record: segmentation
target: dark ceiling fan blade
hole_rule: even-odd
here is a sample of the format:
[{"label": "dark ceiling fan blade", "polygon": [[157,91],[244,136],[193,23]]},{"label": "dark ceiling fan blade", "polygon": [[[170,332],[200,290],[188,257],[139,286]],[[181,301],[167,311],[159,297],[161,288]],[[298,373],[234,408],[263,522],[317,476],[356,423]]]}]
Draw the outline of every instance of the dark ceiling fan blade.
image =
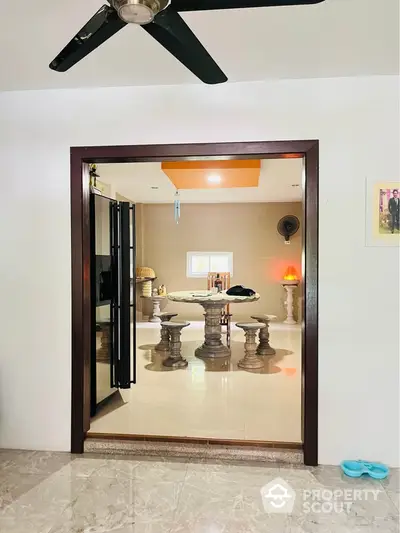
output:
[{"label": "dark ceiling fan blade", "polygon": [[246,8],[274,7],[285,6],[307,5],[320,3],[326,0],[172,0],[171,4],[174,9],[179,12],[188,11],[211,10],[237,9]]},{"label": "dark ceiling fan blade", "polygon": [[116,11],[111,7],[107,5],[103,5],[100,9],[86,24],[53,61],[49,65],[50,69],[60,72],[65,72],[111,37],[126,25],[119,17]]},{"label": "dark ceiling fan blade", "polygon": [[208,84],[215,84],[227,82],[227,78],[211,56],[177,12],[168,7],[166,10],[157,15],[152,23],[143,26],[144,29],[194,74],[202,81]]}]

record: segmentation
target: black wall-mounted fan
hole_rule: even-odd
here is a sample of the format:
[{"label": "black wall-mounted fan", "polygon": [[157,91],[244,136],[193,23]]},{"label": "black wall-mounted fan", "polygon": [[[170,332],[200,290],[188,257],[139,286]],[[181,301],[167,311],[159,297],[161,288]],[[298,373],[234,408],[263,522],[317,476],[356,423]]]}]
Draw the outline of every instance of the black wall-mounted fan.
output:
[{"label": "black wall-mounted fan", "polygon": [[139,25],[155,39],[196,76],[202,81],[208,84],[224,83],[228,79],[181,17],[178,12],[232,9],[316,4],[325,0],[109,0],[109,5],[103,5],[95,15],[91,18],[53,61],[49,65],[52,70],[65,72],[128,24],[131,23]]},{"label": "black wall-mounted fan", "polygon": [[292,215],[288,215],[283,217],[279,220],[277,228],[280,235],[284,237],[286,243],[290,243],[290,239],[299,229],[300,225],[300,221],[296,216]]}]

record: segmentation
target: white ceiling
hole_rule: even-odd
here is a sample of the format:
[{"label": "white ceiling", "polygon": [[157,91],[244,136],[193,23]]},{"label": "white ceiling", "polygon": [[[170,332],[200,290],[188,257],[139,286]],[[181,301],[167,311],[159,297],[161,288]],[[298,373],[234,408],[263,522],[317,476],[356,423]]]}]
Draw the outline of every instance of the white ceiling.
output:
[{"label": "white ceiling", "polygon": [[[304,78],[394,74],[399,73],[399,0],[325,0],[321,5],[184,13],[183,17],[232,81],[247,81],[286,78]],[[55,73],[48,68],[49,63],[104,2],[104,0],[27,0],[23,2],[6,0],[0,0],[0,90],[108,86],[201,83],[144,31],[138,26],[128,26],[66,73]]]},{"label": "white ceiling", "polygon": [[[302,181],[303,159],[282,159],[280,160],[266,160],[262,161],[260,178],[258,187],[246,188],[234,188],[193,190],[180,190],[181,201],[185,203],[234,203],[257,202],[285,202],[302,201]],[[124,164],[98,164],[98,173],[101,181],[112,186],[113,193],[117,192],[132,201],[138,203],[173,203],[176,189],[161,169],[161,163],[128,163]],[[159,187],[155,190],[151,187]]]}]

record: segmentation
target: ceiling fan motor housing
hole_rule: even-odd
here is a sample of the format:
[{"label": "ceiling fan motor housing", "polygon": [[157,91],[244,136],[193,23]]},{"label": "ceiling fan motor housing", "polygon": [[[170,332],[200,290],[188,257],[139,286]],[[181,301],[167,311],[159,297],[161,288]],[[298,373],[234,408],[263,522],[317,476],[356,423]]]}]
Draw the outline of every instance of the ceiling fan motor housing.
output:
[{"label": "ceiling fan motor housing", "polygon": [[144,25],[152,22],[157,14],[168,6],[171,0],[112,0],[112,5],[117,11],[120,18],[127,23],[134,23],[140,25]]}]

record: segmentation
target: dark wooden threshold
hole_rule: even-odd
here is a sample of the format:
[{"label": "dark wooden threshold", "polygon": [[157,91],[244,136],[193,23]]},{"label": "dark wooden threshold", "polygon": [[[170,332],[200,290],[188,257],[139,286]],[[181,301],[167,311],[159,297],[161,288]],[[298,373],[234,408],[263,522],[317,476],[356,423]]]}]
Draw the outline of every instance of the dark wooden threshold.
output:
[{"label": "dark wooden threshold", "polygon": [[168,436],[141,435],[135,434],[118,434],[96,433],[87,433],[86,439],[118,440],[127,441],[165,442],[184,444],[198,444],[207,445],[230,446],[240,446],[266,448],[281,449],[302,450],[304,446],[300,443],[280,442],[243,440],[217,439]]}]

